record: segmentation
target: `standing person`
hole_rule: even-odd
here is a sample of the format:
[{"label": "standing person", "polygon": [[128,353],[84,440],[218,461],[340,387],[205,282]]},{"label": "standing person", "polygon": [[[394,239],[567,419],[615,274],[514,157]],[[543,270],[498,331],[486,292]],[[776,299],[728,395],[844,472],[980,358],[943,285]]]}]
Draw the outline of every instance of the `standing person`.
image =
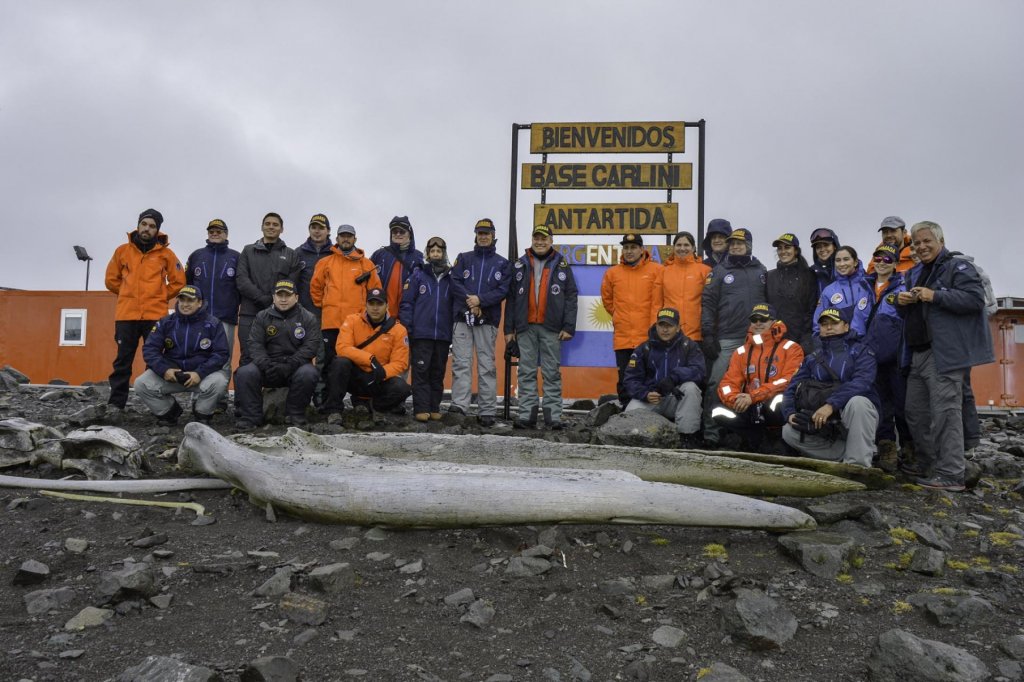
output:
[{"label": "standing person", "polygon": [[620,243],[622,247],[619,263],[607,269],[602,280],[601,297],[604,308],[611,315],[613,327],[613,348],[618,369],[618,380],[616,389],[620,403],[624,410],[631,398],[624,384],[625,371],[634,350],[648,338],[650,328],[662,306],[663,285],[663,266],[653,261],[648,251],[644,248],[642,236],[634,233],[624,235]]},{"label": "standing person", "polygon": [[519,414],[513,426],[519,428],[533,428],[537,425],[538,399],[537,371],[539,365],[543,380],[543,419],[546,427],[553,430],[562,430],[561,349],[561,343],[572,338],[576,330],[578,291],[572,271],[564,257],[554,249],[551,229],[545,225],[536,225],[533,231],[531,247],[514,263],[514,279],[509,294],[504,326],[506,343],[517,342],[520,350],[517,374],[519,393]]},{"label": "standing person", "polygon": [[337,353],[328,370],[328,397],[324,404],[329,423],[340,423],[345,394],[351,394],[354,412],[375,415],[376,411],[396,411],[409,396],[411,389],[402,376],[409,368],[409,341],[407,331],[398,319],[389,315],[385,292],[378,287],[367,291],[365,312],[347,315],[341,327],[336,348]]},{"label": "standing person", "polygon": [[488,428],[494,426],[497,406],[497,377],[495,357],[495,345],[502,312],[501,305],[508,293],[510,281],[510,265],[508,260],[496,253],[495,227],[491,219],[485,218],[475,222],[475,245],[473,250],[458,255],[452,267],[453,309],[454,323],[452,349],[452,403],[449,411],[458,414],[466,414],[470,406],[473,374],[472,370],[473,356],[475,351],[478,385],[479,424]]},{"label": "standing person", "polygon": [[760,302],[752,308],[746,343],[735,350],[730,359],[729,365],[718,386],[718,397],[723,406],[712,409],[712,415],[719,424],[739,434],[751,451],[774,452],[784,420],[781,406],[783,393],[803,361],[804,354],[799,344],[787,337],[786,324],[779,319],[773,305]]},{"label": "standing person", "polygon": [[994,362],[992,338],[985,312],[985,289],[978,272],[970,262],[954,258],[945,246],[943,230],[937,223],[922,220],[911,228],[912,245],[921,261],[907,275],[909,290],[897,295],[898,310],[904,318],[905,351],[910,357],[910,373],[907,381],[906,418],[914,443],[916,464],[905,463],[904,472],[917,478],[918,484],[929,488],[953,491],[964,491],[965,460],[962,413],[963,388],[971,367]]},{"label": "standing person", "polygon": [[278,213],[266,213],[261,223],[262,238],[251,244],[244,246],[239,258],[236,282],[241,299],[238,326],[238,336],[241,349],[240,366],[246,364],[251,360],[248,350],[249,333],[256,314],[272,305],[275,282],[285,279],[293,282],[297,280],[300,266],[296,254],[280,237],[284,230],[283,220]]},{"label": "standing person", "polygon": [[115,319],[115,338],[118,348],[109,382],[111,390],[107,405],[107,415],[114,424],[121,420],[127,401],[133,362],[140,339],[145,340],[157,320],[167,315],[169,303],[185,284],[185,277],[181,263],[170,248],[167,236],[159,232],[164,218],[157,209],[147,209],[139,215],[136,229],[128,233],[128,242],[117,248],[109,261],[105,275],[105,287],[117,296]]},{"label": "standing person", "polygon": [[728,238],[734,231],[728,219],[716,218],[709,221],[702,245],[702,250],[705,255],[703,263],[713,268],[723,261],[728,252]]},{"label": "standing person", "polygon": [[[819,347],[805,359],[784,393],[783,410],[786,420],[782,433],[784,442],[809,457],[857,465],[870,468],[876,451],[875,442],[878,414],[877,396],[874,391],[876,368],[874,352],[859,336],[850,333],[851,308],[826,308],[816,320],[820,327]],[[811,388],[829,386],[826,391]]]},{"label": "standing person", "polygon": [[452,315],[453,293],[446,244],[441,237],[431,237],[426,244],[426,262],[415,269],[407,281],[400,306],[399,319],[406,328],[410,339],[413,409],[415,420],[422,422],[441,419],[440,406],[444,389],[444,378],[452,337],[453,319]]},{"label": "standing person", "polygon": [[161,424],[174,425],[183,410],[173,395],[186,391],[194,394],[193,415],[196,421],[209,424],[219,403],[227,394],[228,378],[222,370],[228,359],[228,346],[222,325],[210,312],[210,306],[204,306],[203,292],[195,285],[186,285],[179,291],[174,312],[158,321],[144,343],[143,353],[148,369],[136,382],[136,393]]},{"label": "standing person", "polygon": [[689,449],[698,447],[702,399],[699,384],[703,382],[706,364],[698,344],[681,333],[679,312],[670,308],[663,308],[656,315],[657,322],[650,327],[647,340],[640,344],[630,356],[625,375],[625,385],[630,399],[625,411],[644,409],[653,411],[673,421],[679,434],[681,448]]},{"label": "standing person", "polygon": [[356,245],[356,227],[343,223],[337,228],[336,244],[330,249],[330,255],[320,260],[316,265],[310,285],[311,298],[315,307],[321,310],[321,330],[323,349],[317,356],[323,361],[321,369],[323,383],[327,381],[331,364],[336,355],[337,340],[341,326],[349,315],[364,313],[366,306],[366,295],[369,290],[382,288],[375,266]]},{"label": "standing person", "polygon": [[263,388],[288,388],[285,410],[287,424],[302,426],[308,424],[305,414],[320,373],[312,363],[321,342],[319,322],[313,314],[299,305],[297,288],[291,280],[280,280],[273,287],[272,305],[257,314],[251,327],[249,342],[252,362],[239,367],[235,376],[235,398],[236,430],[250,431],[263,423]]},{"label": "standing person", "polygon": [[817,278],[819,293],[835,280],[835,271],[834,258],[836,251],[840,246],[839,239],[835,232],[827,228],[818,228],[812,232],[809,240],[814,253],[813,262],[811,268]]},{"label": "standing person", "polygon": [[[849,246],[842,246],[833,255],[835,266],[835,280],[822,291],[813,318],[817,320],[825,308],[851,308],[853,317],[850,323],[851,331],[862,337],[866,335],[868,319],[873,308],[874,292],[871,285],[866,281],[863,267],[854,248]],[[813,329],[814,333],[818,333],[819,328],[815,320]]]},{"label": "standing person", "polygon": [[703,289],[708,275],[711,271],[711,266],[703,263],[695,252],[695,240],[691,233],[684,231],[677,234],[673,241],[673,254],[664,265],[662,291],[663,307],[676,309],[681,315],[681,326],[683,334],[692,340],[698,342],[702,341],[701,326],[701,303]]},{"label": "standing person", "polygon": [[[879,230],[882,238],[879,246],[884,245],[892,246],[898,255],[895,267],[896,272],[903,273],[911,269],[915,264],[909,236],[906,232],[904,220],[897,216],[889,216],[882,220]],[[867,273],[873,272],[873,264],[868,264]]]},{"label": "standing person", "polygon": [[701,324],[703,339],[701,343],[705,359],[709,363],[708,380],[705,396],[704,413],[704,443],[709,449],[718,447],[721,437],[721,429],[711,416],[712,406],[716,399],[718,384],[727,369],[733,352],[744,343],[747,333],[750,312],[756,303],[765,303],[767,270],[752,253],[752,233],[746,229],[736,229],[729,237],[729,252],[725,259],[710,272],[702,296],[702,317]]},{"label": "standing person", "polygon": [[220,321],[223,326],[227,344],[227,358],[223,370],[227,379],[231,379],[231,363],[233,355],[236,328],[238,321],[239,295],[236,282],[239,252],[228,247],[228,227],[222,219],[212,219],[208,225],[206,246],[193,252],[189,257],[185,268],[187,283],[199,289],[206,307],[211,315]]},{"label": "standing person", "polygon": [[897,255],[896,248],[888,244],[882,244],[875,251],[872,258],[874,273],[866,276],[866,282],[874,291],[872,309],[867,322],[867,339],[876,353],[877,371],[875,385],[880,404],[880,413],[876,435],[879,467],[890,473],[895,471],[898,461],[897,432],[899,436],[899,445],[908,449],[911,441],[905,418],[906,380],[899,366],[899,350],[904,325],[897,309],[896,298],[899,293],[906,290],[903,274],[895,271]]},{"label": "standing person", "polygon": [[330,223],[328,217],[321,213],[311,216],[308,228],[308,239],[295,249],[300,269],[298,278],[296,282],[299,292],[299,304],[321,319],[321,309],[313,301],[310,290],[312,280],[316,267],[320,260],[329,256],[331,252],[332,245],[329,238],[330,234]]},{"label": "standing person", "polygon": [[776,268],[768,271],[766,288],[767,302],[773,306],[787,330],[787,336],[800,344],[805,354],[813,351],[813,314],[820,294],[816,277],[802,255],[798,238],[793,233],[785,233],[773,242],[778,259]]},{"label": "standing person", "polygon": [[379,248],[370,258],[376,267],[384,290],[387,294],[389,303],[389,315],[397,318],[405,283],[415,268],[424,262],[423,253],[416,249],[414,231],[407,216],[394,216],[389,223],[390,242],[388,246]]}]

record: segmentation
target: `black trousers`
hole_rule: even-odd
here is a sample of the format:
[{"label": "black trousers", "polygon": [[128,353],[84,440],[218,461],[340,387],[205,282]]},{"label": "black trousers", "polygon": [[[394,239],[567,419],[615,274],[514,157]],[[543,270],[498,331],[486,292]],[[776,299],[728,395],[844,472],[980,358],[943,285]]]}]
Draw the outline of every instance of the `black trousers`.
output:
[{"label": "black trousers", "polygon": [[618,349],[614,351],[618,373],[616,388],[619,400],[623,408],[627,406],[631,398],[626,391],[624,384],[624,375],[630,358],[634,349]]},{"label": "black trousers", "polygon": [[411,358],[411,371],[413,406],[413,413],[422,413],[439,412],[444,390],[444,380],[449,354],[450,340],[413,339],[410,346]]},{"label": "black trousers", "polygon": [[255,315],[240,314],[238,320],[238,326],[237,328],[240,351],[239,366],[247,365],[251,362],[251,358],[248,352],[250,331],[255,319]]},{"label": "black trousers", "polygon": [[876,442],[884,440],[896,441],[898,433],[900,447],[904,446],[912,441],[905,418],[906,386],[907,379],[902,374],[896,362],[880,364],[876,372],[875,387],[879,397],[881,406],[876,434]]},{"label": "black trousers", "polygon": [[306,408],[309,404],[319,376],[317,368],[311,363],[303,364],[284,381],[268,382],[256,364],[250,363],[238,368],[235,373],[235,411],[237,420],[244,420],[256,425],[263,424],[263,388],[271,388],[288,387],[288,393],[285,405],[286,416],[304,417]]},{"label": "black trousers", "polygon": [[328,377],[331,364],[333,360],[337,357],[336,348],[336,344],[340,329],[334,328],[332,329],[321,329],[323,347],[318,357],[318,362],[322,355],[322,364],[320,364],[321,373],[322,393],[321,398],[322,402],[326,402],[327,398],[326,386],[328,382]]},{"label": "black trousers", "polygon": [[118,346],[116,356],[113,363],[113,370],[109,377],[111,391],[108,404],[124,409],[126,405],[128,396],[133,363],[138,347],[140,339],[144,342],[156,321],[152,320],[142,320],[140,321],[115,321],[115,340]]},{"label": "black trousers", "polygon": [[[719,415],[714,417],[714,421],[722,427],[739,435],[753,451],[757,451],[765,437],[779,438],[785,421],[781,413],[781,402],[775,410],[770,409],[768,404],[762,404],[758,410],[758,405],[753,405],[741,413],[733,413],[737,416],[731,418]],[[723,405],[717,399],[712,402],[715,407]]]},{"label": "black trousers", "polygon": [[972,389],[970,372],[968,371],[963,385],[962,418],[963,422],[964,444],[965,449],[971,449],[979,444],[981,437],[981,431],[975,396]]},{"label": "black trousers", "polygon": [[320,410],[326,414],[343,412],[343,401],[346,394],[352,394],[353,404],[372,401],[373,408],[384,411],[397,407],[407,399],[411,392],[409,384],[400,376],[391,378],[381,383],[372,383],[372,373],[363,371],[348,358],[335,357],[328,368],[327,398]]}]

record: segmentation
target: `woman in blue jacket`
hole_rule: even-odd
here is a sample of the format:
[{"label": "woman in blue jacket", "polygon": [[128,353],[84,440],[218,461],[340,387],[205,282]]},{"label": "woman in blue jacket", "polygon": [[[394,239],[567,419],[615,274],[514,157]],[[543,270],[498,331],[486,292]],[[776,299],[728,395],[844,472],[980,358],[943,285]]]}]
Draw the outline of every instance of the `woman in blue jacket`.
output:
[{"label": "woman in blue jacket", "polygon": [[452,336],[453,321],[452,314],[453,293],[445,241],[438,236],[427,241],[426,254],[427,261],[415,268],[405,284],[399,310],[399,319],[408,332],[412,373],[412,394],[415,419],[421,422],[441,419],[440,405],[444,388],[444,378]]},{"label": "woman in blue jacket", "polygon": [[851,333],[864,338],[867,330],[867,321],[873,307],[874,295],[870,284],[866,283],[864,270],[853,247],[843,246],[836,250],[834,257],[836,274],[835,280],[824,288],[814,313],[813,334],[819,334],[820,328],[817,320],[826,308],[852,308]]}]

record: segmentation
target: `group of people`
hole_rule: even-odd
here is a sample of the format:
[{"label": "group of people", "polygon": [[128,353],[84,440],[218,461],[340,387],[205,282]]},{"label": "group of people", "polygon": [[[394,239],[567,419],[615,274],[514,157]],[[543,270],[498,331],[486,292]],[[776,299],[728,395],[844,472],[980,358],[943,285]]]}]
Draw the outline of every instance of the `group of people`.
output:
[{"label": "group of people", "polygon": [[[738,433],[744,448],[780,453],[787,446],[805,454],[865,466],[901,467],[925,485],[951,490],[963,489],[964,451],[978,435],[969,377],[970,367],[993,361],[983,278],[970,259],[946,250],[941,226],[920,221],[907,233],[905,222],[892,215],[881,222],[881,238],[867,266],[826,227],[811,232],[812,264],[806,261],[795,233],[776,238],[777,267],[769,271],[752,253],[753,234],[722,219],[710,220],[699,254],[693,234],[680,231],[664,264],[655,262],[638,233],[623,236],[620,262],[606,270],[601,288],[601,300],[612,320],[618,399],[625,410],[651,409],[675,421],[681,447],[719,448],[725,432]],[[141,339],[147,370],[135,383],[139,397],[161,422],[175,423],[183,411],[173,394],[194,392],[193,418],[207,423],[225,402],[236,330],[241,360],[234,374],[236,428],[249,431],[263,423],[263,388],[287,387],[286,422],[303,426],[311,402],[330,423],[340,423],[347,395],[357,412],[403,412],[410,393],[416,421],[439,420],[447,358],[452,357],[451,413],[468,414],[475,373],[479,424],[493,427],[497,410],[496,342],[499,331],[518,362],[519,402],[514,427],[562,429],[561,344],[576,334],[577,288],[571,267],[554,246],[551,228],[538,224],[523,255],[512,263],[496,252],[495,224],[485,217],[474,224],[474,248],[449,261],[445,240],[433,236],[420,252],[409,217],[395,216],[389,224],[390,242],[367,257],[351,224],[338,225],[332,244],[330,220],[321,213],[309,219],[309,238],[294,251],[282,241],[282,216],[270,212],[262,219],[262,238],[238,251],[228,248],[228,225],[221,219],[209,221],[206,246],[192,253],[183,267],[169,248],[159,211],[148,209],[109,262],[106,287],[118,295],[115,335],[118,349],[111,378],[110,413],[125,409],[134,355]],[[175,310],[167,316],[167,302],[177,297]]]}]

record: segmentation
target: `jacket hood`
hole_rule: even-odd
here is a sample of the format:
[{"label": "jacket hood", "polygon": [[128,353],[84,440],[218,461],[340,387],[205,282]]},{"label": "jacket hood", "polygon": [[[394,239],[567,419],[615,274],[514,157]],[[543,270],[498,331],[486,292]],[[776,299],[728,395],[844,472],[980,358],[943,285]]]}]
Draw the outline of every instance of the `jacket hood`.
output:
[{"label": "jacket hood", "polygon": [[[827,233],[828,239],[833,245],[835,249],[839,249],[841,245],[839,241],[838,237],[834,231],[828,228],[819,228],[812,231],[812,234],[823,231]],[[832,264],[834,261],[834,251],[827,261],[820,261],[814,252],[813,261],[816,264],[821,264],[825,263]],[[812,243],[811,246],[812,254],[814,251]]]},{"label": "jacket hood", "polygon": [[695,251],[691,256],[684,259],[678,259],[675,254],[669,257],[664,263],[665,267],[672,266],[686,266],[692,263],[702,263],[702,260]]},{"label": "jacket hood", "polygon": [[[784,338],[787,331],[788,331],[786,326],[782,320],[776,320],[770,327],[767,333],[762,335],[762,343],[769,339],[773,342],[779,342]],[[753,342],[754,333],[748,329],[746,342],[749,344]]]},{"label": "jacket hood", "polygon": [[328,250],[333,246],[329,240],[321,247],[317,247],[311,238],[307,238],[307,240],[297,248],[299,249],[313,253],[319,253],[323,251]]},{"label": "jacket hood", "polygon": [[[154,246],[160,245],[164,247],[168,246],[169,242],[168,236],[164,233],[158,232],[154,238]],[[134,236],[138,234],[138,229],[127,232],[128,242],[135,245]]]},{"label": "jacket hood", "polygon": [[718,234],[722,235],[728,239],[733,230],[730,221],[723,219],[712,219],[709,223],[702,242],[702,251],[706,257],[710,257],[712,254],[710,243],[710,239],[713,235]]},{"label": "jacket hood", "polygon": [[336,244],[331,246],[331,252],[340,256],[354,260],[361,260],[364,256],[364,251],[356,246],[347,254],[341,251]]},{"label": "jacket hood", "polygon": [[624,265],[628,267],[635,267],[646,263],[651,261],[651,257],[650,253],[645,248],[641,253],[640,257],[637,261],[632,264],[627,263],[624,258],[620,256],[619,264]]}]

